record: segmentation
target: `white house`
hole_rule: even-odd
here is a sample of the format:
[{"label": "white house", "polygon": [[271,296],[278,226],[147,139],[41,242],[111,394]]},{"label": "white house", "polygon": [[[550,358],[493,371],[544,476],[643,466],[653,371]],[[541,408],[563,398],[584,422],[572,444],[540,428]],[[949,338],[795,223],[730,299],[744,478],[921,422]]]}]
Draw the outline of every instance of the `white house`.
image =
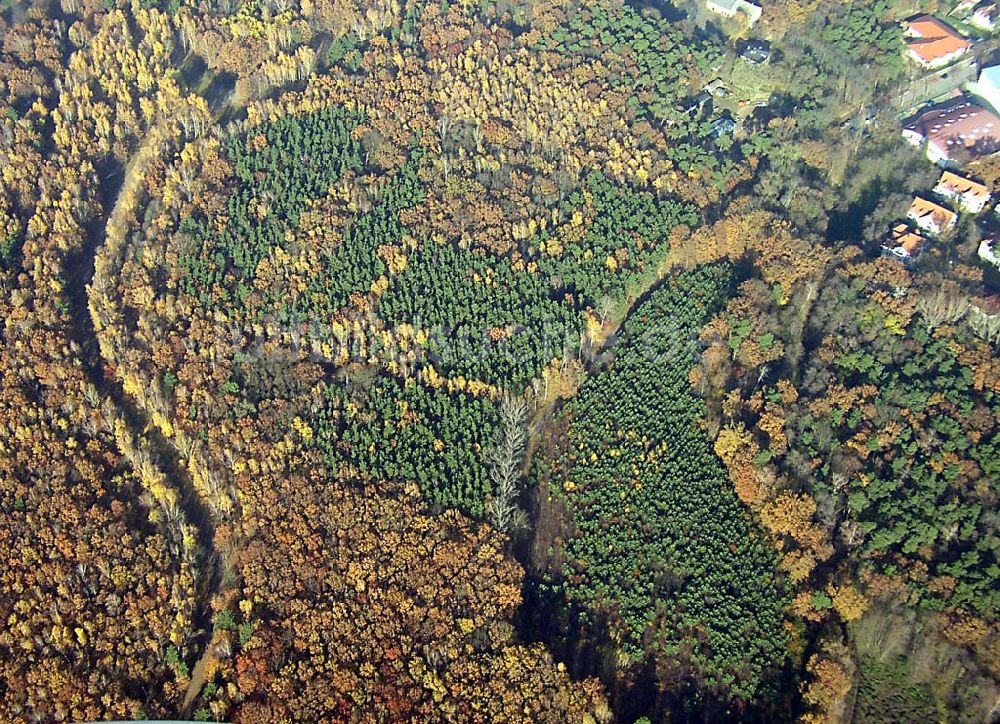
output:
[{"label": "white house", "polygon": [[916,195],[911,204],[907,217],[915,223],[921,230],[936,236],[954,227],[957,221],[957,213]]},{"label": "white house", "polygon": [[881,247],[882,256],[894,259],[902,262],[910,267],[921,255],[927,243],[927,239],[919,233],[913,230],[906,223],[897,223],[892,229],[890,234]]},{"label": "white house", "polygon": [[717,14],[730,18],[735,17],[736,13],[741,13],[745,15],[751,27],[758,21],[762,13],[762,7],[746,0],[706,0],[707,9]]},{"label": "white house", "polygon": [[991,193],[985,185],[946,170],[942,174],[933,191],[938,197],[953,201],[963,210],[969,213],[976,214],[980,213],[990,201]]}]

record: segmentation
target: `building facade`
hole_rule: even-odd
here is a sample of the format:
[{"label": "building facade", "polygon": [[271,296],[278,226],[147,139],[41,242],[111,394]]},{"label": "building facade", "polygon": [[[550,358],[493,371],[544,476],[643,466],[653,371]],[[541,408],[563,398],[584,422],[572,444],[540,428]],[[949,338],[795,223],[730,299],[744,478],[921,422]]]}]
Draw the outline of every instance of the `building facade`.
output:
[{"label": "building facade", "polygon": [[985,185],[950,171],[944,171],[933,191],[938,197],[952,201],[964,211],[974,214],[982,212],[991,199],[991,193]]},{"label": "building facade", "polygon": [[904,34],[909,57],[919,65],[930,68],[940,68],[957,60],[971,50],[972,44],[942,21],[932,15],[923,15],[906,22]]},{"label": "building facade", "polygon": [[903,123],[902,135],[907,141],[916,146],[926,145],[926,156],[934,163],[946,165],[962,155],[975,156],[991,155],[1000,149],[1000,118],[992,111],[972,102],[967,96],[927,109]]}]

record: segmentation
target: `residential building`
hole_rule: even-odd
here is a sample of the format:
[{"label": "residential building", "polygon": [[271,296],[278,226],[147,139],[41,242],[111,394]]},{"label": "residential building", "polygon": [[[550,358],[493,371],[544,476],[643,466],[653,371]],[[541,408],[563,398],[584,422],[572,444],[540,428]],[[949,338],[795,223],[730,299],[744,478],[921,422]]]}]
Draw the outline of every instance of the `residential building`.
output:
[{"label": "residential building", "polygon": [[950,64],[971,50],[972,44],[942,21],[932,15],[922,15],[906,22],[904,34],[909,57],[924,67],[937,68]]},{"label": "residential building", "polygon": [[987,186],[975,181],[946,170],[942,174],[933,191],[938,196],[955,202],[961,209],[969,213],[976,214],[981,213],[992,197]]},{"label": "residential building", "polygon": [[746,0],[707,0],[706,5],[709,11],[731,18],[741,13],[746,17],[748,22],[751,27],[758,21],[762,13],[762,7]]},{"label": "residential building", "polygon": [[992,2],[987,2],[979,5],[972,14],[969,20],[970,24],[982,30],[991,31],[995,29],[998,18],[998,8],[996,3]]},{"label": "residential building", "polygon": [[922,253],[927,243],[927,239],[919,233],[911,229],[907,224],[900,222],[894,226],[881,248],[883,256],[896,259],[908,265],[914,263]]},{"label": "residential building", "polygon": [[728,96],[729,92],[721,78],[717,78],[704,86],[704,91],[715,97],[723,97]]},{"label": "residential building", "polygon": [[739,47],[740,57],[752,63],[757,64],[765,63],[770,59],[771,53],[771,46],[769,42],[762,40],[746,40],[741,43]]},{"label": "residential building", "polygon": [[932,162],[944,165],[954,160],[963,153],[979,156],[990,155],[1000,149],[1000,118],[993,112],[973,103],[965,96],[927,110],[904,122],[902,136],[915,146],[927,145],[926,154]]},{"label": "residential building", "polygon": [[1000,66],[996,65],[982,68],[978,80],[974,85],[970,86],[971,91],[983,100],[995,111],[1000,110]]},{"label": "residential building", "polygon": [[705,105],[711,101],[712,96],[708,91],[704,90],[681,105],[683,112],[693,116],[698,114],[704,109]]},{"label": "residential building", "polygon": [[914,222],[919,228],[929,234],[937,236],[953,228],[957,221],[957,214],[949,209],[919,196],[915,196],[908,211],[907,218]]},{"label": "residential building", "polygon": [[997,249],[995,245],[995,241],[991,239],[983,239],[980,243],[978,249],[978,255],[980,258],[996,267],[1000,268],[1000,257],[997,256]]},{"label": "residential building", "polygon": [[718,139],[722,137],[730,134],[736,129],[737,125],[733,119],[729,117],[720,117],[711,123],[711,132],[714,138]]}]

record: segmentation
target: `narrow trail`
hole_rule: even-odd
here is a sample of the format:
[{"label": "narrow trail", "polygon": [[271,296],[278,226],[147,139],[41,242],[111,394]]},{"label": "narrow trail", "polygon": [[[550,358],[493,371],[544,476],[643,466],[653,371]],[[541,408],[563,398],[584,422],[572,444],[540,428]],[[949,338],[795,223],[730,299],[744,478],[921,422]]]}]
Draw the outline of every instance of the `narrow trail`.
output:
[{"label": "narrow trail", "polygon": [[[186,717],[203,683],[212,631],[212,613],[210,602],[222,583],[221,561],[215,546],[215,522],[212,514],[198,493],[189,470],[176,446],[152,422],[150,412],[126,392],[119,378],[108,373],[110,367],[119,363],[118,359],[108,359],[102,352],[93,310],[109,300],[96,298],[109,292],[110,281],[95,285],[96,260],[108,243],[109,223],[124,229],[125,201],[136,198],[144,180],[146,164],[157,156],[159,140],[154,132],[148,132],[127,164],[103,169],[99,181],[104,213],[87,227],[84,245],[65,259],[64,272],[72,322],[69,337],[78,349],[79,359],[88,379],[104,398],[112,402],[134,440],[144,440],[153,462],[179,496],[179,505],[185,520],[197,530],[197,553],[195,563],[197,572],[196,603],[192,624],[195,635],[188,643],[198,654],[180,712]],[[212,117],[217,121],[235,110],[232,90],[211,103]]]},{"label": "narrow trail", "polygon": [[124,390],[120,381],[107,373],[107,365],[115,361],[103,358],[89,306],[96,257],[105,242],[108,222],[115,214],[130,185],[137,184],[143,173],[131,163],[125,167],[119,167],[101,175],[100,181],[107,211],[89,225],[84,246],[66,258],[64,269],[67,294],[71,302],[70,315],[73,324],[68,335],[78,348],[79,360],[88,379],[103,397],[111,401],[134,440],[147,440],[147,450],[156,466],[179,494],[179,506],[187,522],[196,528],[198,541],[198,553],[195,561],[199,575],[196,593],[197,601],[193,623],[194,629],[200,632],[192,644],[200,648],[204,647],[211,630],[209,601],[220,580],[219,558],[214,547],[215,532],[212,517],[196,493],[190,476],[177,450],[150,421],[150,417]]}]

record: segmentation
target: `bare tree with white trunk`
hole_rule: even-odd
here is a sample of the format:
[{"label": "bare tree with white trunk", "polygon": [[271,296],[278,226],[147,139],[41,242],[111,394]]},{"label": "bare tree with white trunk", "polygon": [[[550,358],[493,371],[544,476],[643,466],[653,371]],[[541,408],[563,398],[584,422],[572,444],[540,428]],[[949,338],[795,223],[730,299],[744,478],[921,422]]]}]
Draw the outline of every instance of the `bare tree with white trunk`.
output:
[{"label": "bare tree with white trunk", "polygon": [[509,394],[502,397],[498,406],[500,421],[494,442],[487,455],[494,492],[486,507],[487,516],[494,527],[505,533],[525,524],[525,515],[515,503],[519,492],[527,438],[527,406],[522,398]]},{"label": "bare tree with white trunk", "polygon": [[968,321],[973,331],[982,339],[988,343],[995,346],[1000,345],[1000,314],[989,314],[977,307],[973,306],[969,309]]},{"label": "bare tree with white trunk", "polygon": [[943,324],[950,324],[958,321],[968,312],[970,304],[968,299],[957,294],[941,289],[917,298],[916,307],[923,317],[928,333]]}]

